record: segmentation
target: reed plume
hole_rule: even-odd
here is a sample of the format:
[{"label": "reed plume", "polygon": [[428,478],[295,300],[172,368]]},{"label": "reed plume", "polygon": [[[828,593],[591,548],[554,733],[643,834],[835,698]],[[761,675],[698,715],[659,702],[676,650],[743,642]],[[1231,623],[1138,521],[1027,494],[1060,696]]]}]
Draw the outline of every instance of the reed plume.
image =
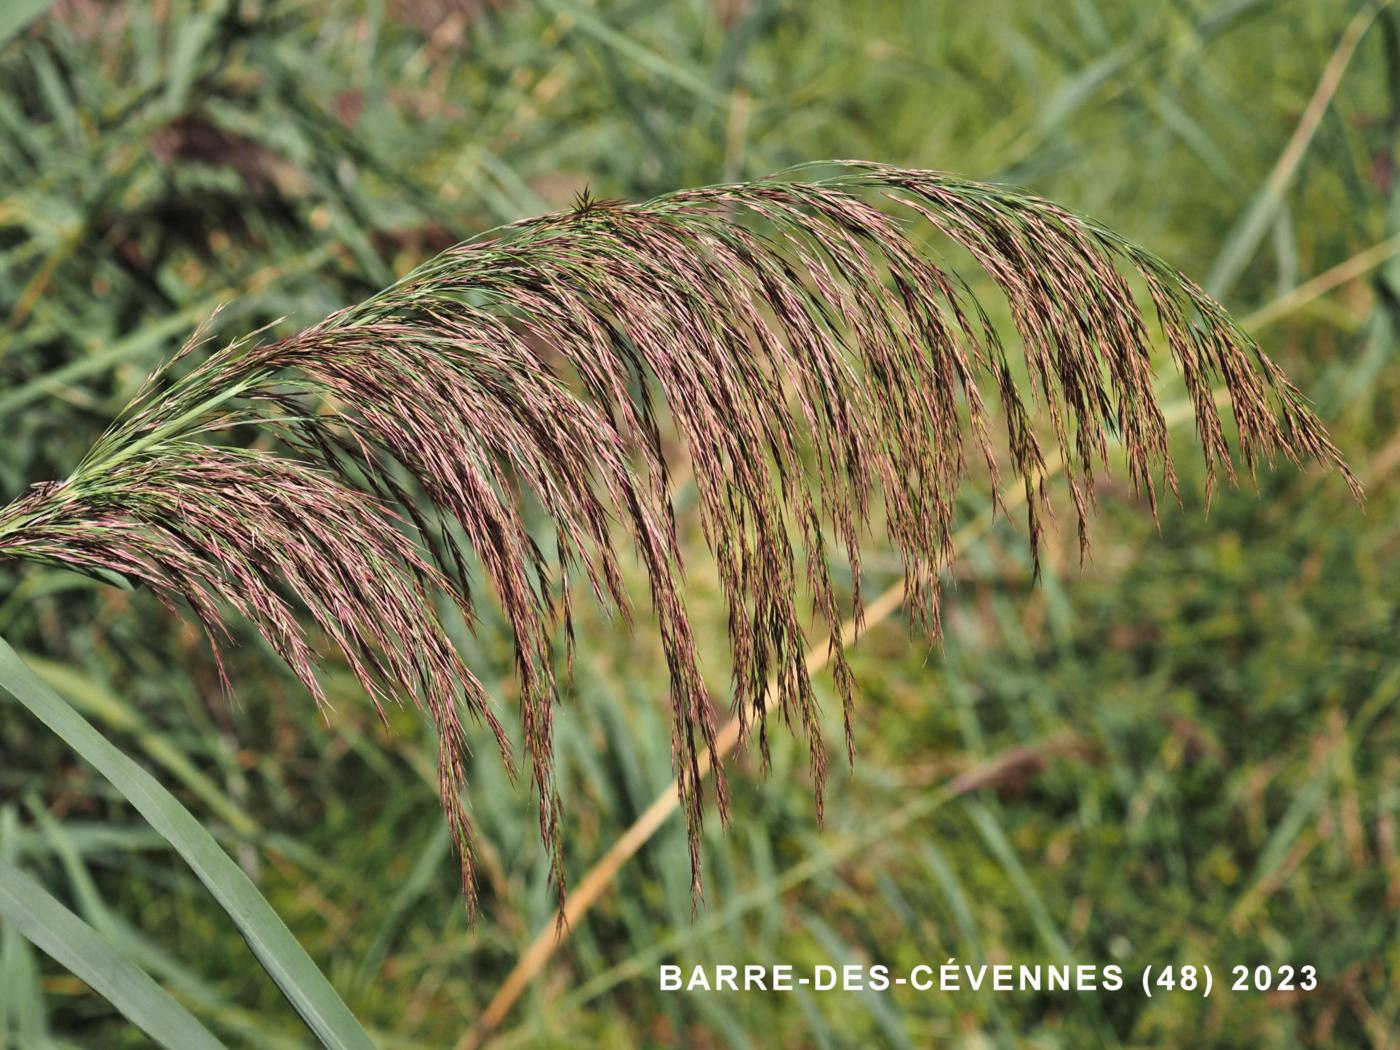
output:
[{"label": "reed plume", "polygon": [[[675,761],[698,891],[702,796],[698,758],[716,731],[682,590],[682,564],[661,433],[674,427],[690,457],[704,536],[716,562],[732,648],[734,706],[766,758],[769,706],[807,739],[820,807],[826,753],[803,653],[801,592],[826,630],[849,743],[854,685],[839,632],[844,609],[828,568],[830,538],[851,566],[853,615],[860,619],[862,533],[878,519],[902,557],[912,614],[935,633],[960,483],[974,462],[1024,479],[1031,551],[1038,552],[1048,505],[1038,411],[1063,456],[1082,547],[1097,475],[1120,443],[1133,488],[1152,504],[1178,487],[1154,385],[1147,312],[1152,314],[1192,399],[1209,485],[1236,472],[1211,385],[1228,388],[1240,457],[1249,472],[1276,455],[1318,461],[1356,484],[1304,398],[1214,300],[1160,259],[1096,223],[1036,197],[948,174],[849,162],[824,179],[793,170],[755,182],[682,191],[637,204],[581,198],[573,209],[505,227],[443,252],[384,291],[284,340],[248,337],[207,354],[195,340],[154,375],[67,480],[39,485],[0,512],[0,555],[45,561],[138,583],[199,618],[218,654],[230,610],[247,619],[320,700],[313,626],[336,646],[375,703],[417,701],[439,731],[441,792],[460,852],[465,893],[474,901],[463,717],[484,718],[512,761],[489,695],[448,641],[442,600],[475,622],[474,564],[479,566],[512,631],[530,776],[561,894],[560,801],[552,770],[551,716],[559,693],[554,642],[572,643],[573,588],[626,615],[629,604],[620,559],[630,547],[645,571],[670,677]],[[1017,361],[967,283],[915,244],[931,236],[969,255],[1002,293],[1021,348]],[[552,548],[526,527],[533,507],[553,522]],[[728,810],[723,770],[716,769],[718,808]],[[999,427],[982,388],[1000,400]]]}]

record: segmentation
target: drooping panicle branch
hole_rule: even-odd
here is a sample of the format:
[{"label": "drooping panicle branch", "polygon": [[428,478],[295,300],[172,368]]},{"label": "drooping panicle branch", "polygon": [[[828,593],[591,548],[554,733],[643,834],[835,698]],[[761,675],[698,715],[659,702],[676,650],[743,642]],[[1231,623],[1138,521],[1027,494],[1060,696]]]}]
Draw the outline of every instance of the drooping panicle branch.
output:
[{"label": "drooping panicle branch", "polygon": [[[1120,444],[1133,486],[1152,502],[1178,487],[1149,356],[1155,327],[1185,378],[1211,483],[1235,472],[1213,385],[1228,388],[1241,455],[1249,471],[1278,453],[1350,474],[1303,397],[1216,304],[1172,267],[1101,226],[1035,197],[941,173],[848,163],[833,177],[809,181],[793,171],[753,183],[677,192],[640,205],[582,199],[573,210],[506,227],[441,254],[378,295],[282,341],[250,337],[155,375],[67,481],[38,486],[0,513],[0,553],[121,575],[193,610],[218,650],[228,610],[248,619],[319,699],[309,624],[333,642],[375,702],[416,700],[441,734],[441,785],[472,894],[463,716],[485,718],[511,761],[488,694],[451,645],[438,609],[444,597],[474,623],[473,565],[479,567],[512,630],[531,777],[561,893],[560,802],[552,771],[552,712],[559,692],[553,648],[561,632],[572,647],[571,584],[582,580],[598,603],[628,613],[622,558],[629,549],[645,571],[671,680],[674,748],[698,889],[701,755],[716,729],[682,592],[682,564],[661,433],[669,425],[684,442],[729,621],[735,709],[766,755],[770,707],[808,740],[820,806],[826,754],[805,662],[801,593],[826,629],[849,735],[854,686],[840,631],[845,605],[827,567],[833,538],[852,571],[851,603],[860,618],[862,536],[878,520],[903,558],[911,612],[937,631],[940,575],[949,563],[958,490],[973,461],[1024,478],[1031,550],[1041,542],[1046,451],[1033,420],[1042,412],[1063,459],[1083,545],[1095,479]],[[967,282],[921,246],[929,238],[969,257],[999,291],[1013,331],[1001,334]],[[528,527],[533,506],[553,524],[553,549],[541,549]],[[720,808],[728,806],[722,769],[715,771]],[[996,390],[999,416],[984,402],[983,387]],[[250,447],[249,428],[275,440]]]}]

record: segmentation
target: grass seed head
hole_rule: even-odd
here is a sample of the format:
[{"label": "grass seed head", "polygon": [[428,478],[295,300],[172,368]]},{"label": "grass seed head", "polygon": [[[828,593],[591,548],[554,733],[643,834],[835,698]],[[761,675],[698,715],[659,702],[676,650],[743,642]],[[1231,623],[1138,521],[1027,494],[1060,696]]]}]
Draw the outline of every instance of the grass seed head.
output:
[{"label": "grass seed head", "polygon": [[[826,766],[798,599],[804,588],[826,633],[849,738],[854,686],[841,635],[842,605],[827,566],[829,536],[844,550],[859,620],[860,539],[877,515],[902,557],[912,615],[937,631],[939,578],[950,562],[958,490],[973,460],[1024,479],[1031,550],[1038,553],[1047,503],[1045,444],[1031,422],[1038,407],[1062,456],[1083,549],[1096,478],[1120,443],[1133,487],[1152,503],[1178,487],[1149,355],[1148,303],[1194,407],[1209,482],[1236,474],[1212,387],[1228,389],[1241,457],[1249,473],[1276,455],[1317,460],[1357,485],[1303,397],[1214,301],[1172,267],[1101,226],[1036,197],[947,174],[846,162],[835,177],[811,181],[792,171],[753,183],[683,191],[636,205],[581,196],[571,210],[516,224],[446,251],[374,297],[284,340],[243,339],[206,355],[177,379],[169,364],[153,377],[68,480],[36,486],[0,513],[0,553],[124,577],[195,613],[218,652],[229,611],[247,619],[321,701],[309,624],[332,642],[375,703],[418,702],[441,735],[440,785],[473,901],[464,717],[484,719],[512,760],[486,690],[456,654],[438,610],[444,597],[473,623],[469,561],[478,562],[512,631],[530,774],[559,892],[565,890],[551,721],[559,690],[552,644],[562,630],[572,649],[571,584],[581,580],[600,603],[627,612],[620,556],[630,547],[645,569],[671,683],[674,754],[698,887],[702,752],[717,730],[681,588],[682,564],[661,437],[663,404],[689,455],[704,536],[716,562],[733,654],[734,702],[746,734],[755,727],[766,759],[766,721],[774,711],[808,740],[819,808]],[[913,232],[943,236],[974,260],[1002,295],[1021,352],[1017,361],[964,280],[916,247]],[[525,496],[553,522],[556,554],[547,558],[526,527]],[[249,426],[276,438],[275,447],[239,445]],[[997,391],[1000,425],[982,397],[984,385]],[[728,807],[723,769],[715,769],[719,809]]]}]

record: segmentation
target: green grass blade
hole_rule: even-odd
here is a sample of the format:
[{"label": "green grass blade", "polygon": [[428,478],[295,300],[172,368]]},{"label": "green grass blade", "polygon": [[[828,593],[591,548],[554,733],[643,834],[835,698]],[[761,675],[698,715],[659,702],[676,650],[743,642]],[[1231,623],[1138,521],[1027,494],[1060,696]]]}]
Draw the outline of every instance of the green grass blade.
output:
[{"label": "green grass blade", "polygon": [[116,951],[107,940],[20,869],[0,859],[0,914],[33,944],[66,967],[159,1044],[179,1050],[219,1049],[223,1046],[195,1017],[149,976]]},{"label": "green grass blade", "polygon": [[[47,1021],[47,1002],[42,990],[39,969],[34,958],[33,947],[13,923],[0,921],[0,1046],[47,1046],[53,1042]],[[17,856],[19,829],[18,813],[15,805],[11,803],[0,808],[0,862],[11,862]]]},{"label": "green grass blade", "polygon": [[112,783],[187,862],[239,928],[257,958],[323,1045],[336,1048],[370,1048],[374,1045],[330,984],[252,883],[192,814],[148,773],[119,750],[28,668],[7,643],[0,639],[0,685]]},{"label": "green grass blade", "polygon": [[53,0],[11,0],[0,11],[0,44],[4,43],[24,29],[28,24],[44,13],[51,4]]},{"label": "green grass blade", "polygon": [[568,0],[545,0],[544,7],[570,17],[578,30],[593,37],[608,48],[642,68],[683,88],[705,101],[716,104],[728,102],[726,96],[710,84],[699,74],[658,53],[643,46],[627,35],[613,28],[595,15]]},{"label": "green grass blade", "polygon": [[186,788],[219,819],[224,821],[240,836],[251,839],[262,834],[258,823],[210,778],[195,765],[179,744],[150,726],[134,706],[82,673],[62,664],[26,653],[20,659],[42,679],[54,688],[84,716],[111,731],[131,734],[137,744],[153,762]]}]

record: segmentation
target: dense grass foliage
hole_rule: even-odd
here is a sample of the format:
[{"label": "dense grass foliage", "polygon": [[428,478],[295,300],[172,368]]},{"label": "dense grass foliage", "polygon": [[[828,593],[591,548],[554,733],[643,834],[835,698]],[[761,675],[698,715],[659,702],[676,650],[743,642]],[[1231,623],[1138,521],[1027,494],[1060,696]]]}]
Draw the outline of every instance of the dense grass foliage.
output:
[{"label": "dense grass foliage", "polygon": [[[1178,1045],[1207,1034],[1220,1045],[1381,1043],[1400,1009],[1391,977],[1399,899],[1396,616],[1394,276],[1397,30],[1384,14],[1343,70],[1313,135],[1294,135],[1354,10],[1339,3],[993,5],[747,2],[352,5],[330,16],[313,4],[112,5],[66,0],[0,49],[0,420],[0,496],[69,472],[143,380],[222,301],[217,337],[268,325],[281,337],[383,286],[451,243],[494,225],[569,204],[586,183],[603,200],[759,175],[814,156],[861,156],[1010,182],[1094,216],[1200,276],[1309,395],[1370,494],[1363,514],[1334,479],[1286,466],[1259,472],[1260,493],[1220,488],[1204,515],[1205,468],[1187,431],[1174,446],[1185,507],[1163,504],[1160,528],[1123,479],[1098,482],[1093,554],[1081,569],[1070,519],[1048,522],[1039,586],[1015,525],[979,529],[960,550],[941,646],[929,651],[897,617],[877,623],[850,649],[861,760],[829,781],[824,832],[815,828],[804,744],[775,735],[766,778],[752,755],[730,773],[736,825],[704,831],[707,903],[693,920],[683,823],[665,824],[531,985],[500,1031],[506,1046],[591,1038],[627,1045],[975,1041]],[[0,629],[47,681],[180,796],[222,840],[385,1046],[450,1046],[480,1012],[533,935],[552,922],[551,858],[537,843],[535,804],[490,755],[490,732],[468,728],[483,912],[469,928],[436,804],[436,734],[391,707],[387,733],[347,666],[328,674],[329,720],[252,630],[225,654],[239,699],[230,705],[200,634],[152,599],[60,570],[0,566]],[[35,720],[0,704],[0,858],[28,870],[231,1044],[298,1045],[305,1033],[227,920],[167,846]],[[1315,962],[1320,992],[1146,1001],[1138,996],[658,995],[656,961],[940,962],[960,961]],[[649,623],[625,631],[580,599],[573,687],[554,725],[559,792],[570,799],[564,868],[580,874],[671,781],[667,664]],[[0,1040],[139,1046],[140,1034],[9,926],[0,933]],[[730,694],[725,586],[701,536],[703,496],[681,471],[673,487],[700,673],[721,705]],[[464,661],[503,703],[517,699],[511,625],[482,603],[475,632],[456,636]],[[871,538],[860,551],[867,595],[900,577],[902,561]],[[840,739],[842,704],[829,674],[812,679],[828,738]],[[1380,244],[1317,297],[1292,289]],[[953,522],[981,520],[986,490],[959,499]],[[622,585],[645,594],[645,571],[622,563]],[[1185,389],[1164,381],[1163,401],[1190,404]],[[832,556],[833,581],[848,592],[845,558]]]}]

